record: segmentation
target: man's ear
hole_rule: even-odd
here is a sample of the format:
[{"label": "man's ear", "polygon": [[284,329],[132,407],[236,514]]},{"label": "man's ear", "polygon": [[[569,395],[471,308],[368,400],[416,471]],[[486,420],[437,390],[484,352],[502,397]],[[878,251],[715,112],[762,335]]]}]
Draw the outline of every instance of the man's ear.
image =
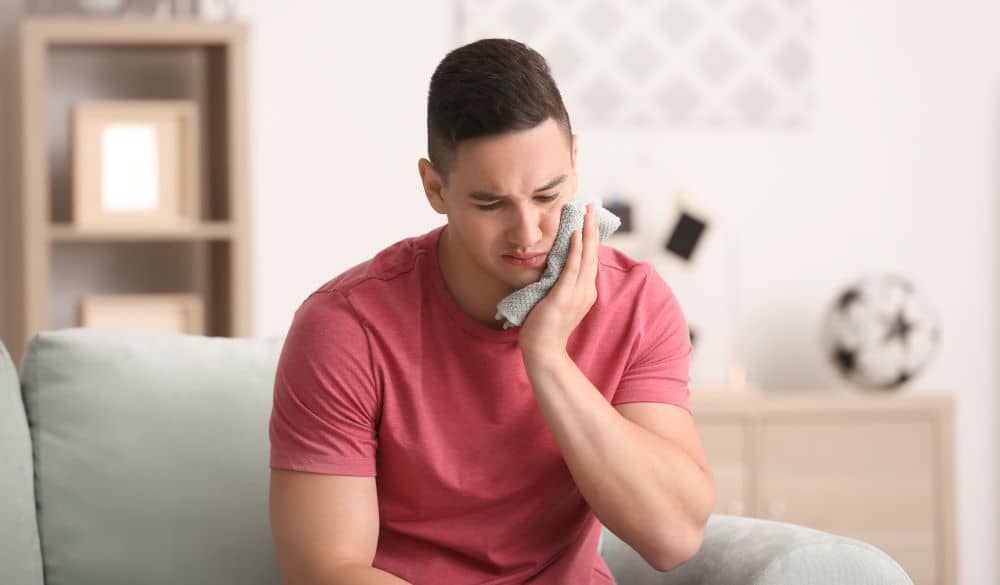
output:
[{"label": "man's ear", "polygon": [[444,197],[444,184],[440,175],[431,162],[425,158],[418,159],[418,169],[426,196],[433,209],[440,214],[446,214],[446,207]]}]

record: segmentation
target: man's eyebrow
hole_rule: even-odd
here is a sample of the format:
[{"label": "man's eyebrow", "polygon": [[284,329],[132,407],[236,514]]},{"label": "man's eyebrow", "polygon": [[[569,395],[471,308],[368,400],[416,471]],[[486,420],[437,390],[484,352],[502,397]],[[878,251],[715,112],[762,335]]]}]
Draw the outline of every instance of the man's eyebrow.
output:
[{"label": "man's eyebrow", "polygon": [[[476,191],[469,194],[470,198],[484,201],[501,200],[509,198],[504,195],[500,195],[492,193],[480,191]],[[566,179],[568,175],[563,174],[549,181],[546,185],[536,189],[536,193],[551,189],[559,185]]]}]

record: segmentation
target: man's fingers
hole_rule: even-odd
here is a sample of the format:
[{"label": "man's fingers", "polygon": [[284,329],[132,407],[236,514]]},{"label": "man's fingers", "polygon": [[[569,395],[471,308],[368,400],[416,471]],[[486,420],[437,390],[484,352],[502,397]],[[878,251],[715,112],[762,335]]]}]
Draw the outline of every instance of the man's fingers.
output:
[{"label": "man's fingers", "polygon": [[582,243],[582,235],[580,231],[574,231],[571,238],[570,248],[564,269],[564,272],[569,272],[568,276],[575,282],[580,268],[580,262]]},{"label": "man's fingers", "polygon": [[594,204],[588,204],[584,224],[584,235],[583,240],[581,264],[578,277],[580,285],[585,286],[593,286],[596,278],[599,234],[596,209],[592,207]]},{"label": "man's fingers", "polygon": [[569,248],[563,268],[562,272],[554,287],[560,291],[564,289],[575,287],[577,281],[580,261],[579,257],[580,253],[581,244],[579,231],[575,231],[571,234]]}]

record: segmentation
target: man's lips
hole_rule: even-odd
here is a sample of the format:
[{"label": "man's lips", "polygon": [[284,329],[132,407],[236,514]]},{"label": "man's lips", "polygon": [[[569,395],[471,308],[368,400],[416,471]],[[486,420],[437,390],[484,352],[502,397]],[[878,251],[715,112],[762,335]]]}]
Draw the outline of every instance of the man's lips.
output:
[{"label": "man's lips", "polygon": [[513,265],[531,267],[540,266],[546,259],[546,254],[541,254],[527,255],[527,256],[516,254],[505,254],[503,257],[506,262]]}]

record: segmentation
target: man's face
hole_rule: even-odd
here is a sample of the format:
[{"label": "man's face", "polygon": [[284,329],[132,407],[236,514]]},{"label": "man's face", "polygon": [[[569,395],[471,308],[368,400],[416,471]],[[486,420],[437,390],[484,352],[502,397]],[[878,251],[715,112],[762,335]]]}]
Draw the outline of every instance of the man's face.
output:
[{"label": "man's face", "polygon": [[[448,239],[452,246],[451,252],[464,268],[478,278],[488,278],[493,288],[501,285],[512,291],[538,280],[545,267],[548,253],[555,239],[563,206],[574,198],[577,186],[575,166],[576,152],[576,135],[572,139],[572,149],[567,143],[565,129],[551,118],[532,129],[460,142],[446,185],[441,186],[443,209],[434,208],[448,215]],[[538,255],[544,255],[534,264],[519,264],[511,260],[510,255]]]}]

